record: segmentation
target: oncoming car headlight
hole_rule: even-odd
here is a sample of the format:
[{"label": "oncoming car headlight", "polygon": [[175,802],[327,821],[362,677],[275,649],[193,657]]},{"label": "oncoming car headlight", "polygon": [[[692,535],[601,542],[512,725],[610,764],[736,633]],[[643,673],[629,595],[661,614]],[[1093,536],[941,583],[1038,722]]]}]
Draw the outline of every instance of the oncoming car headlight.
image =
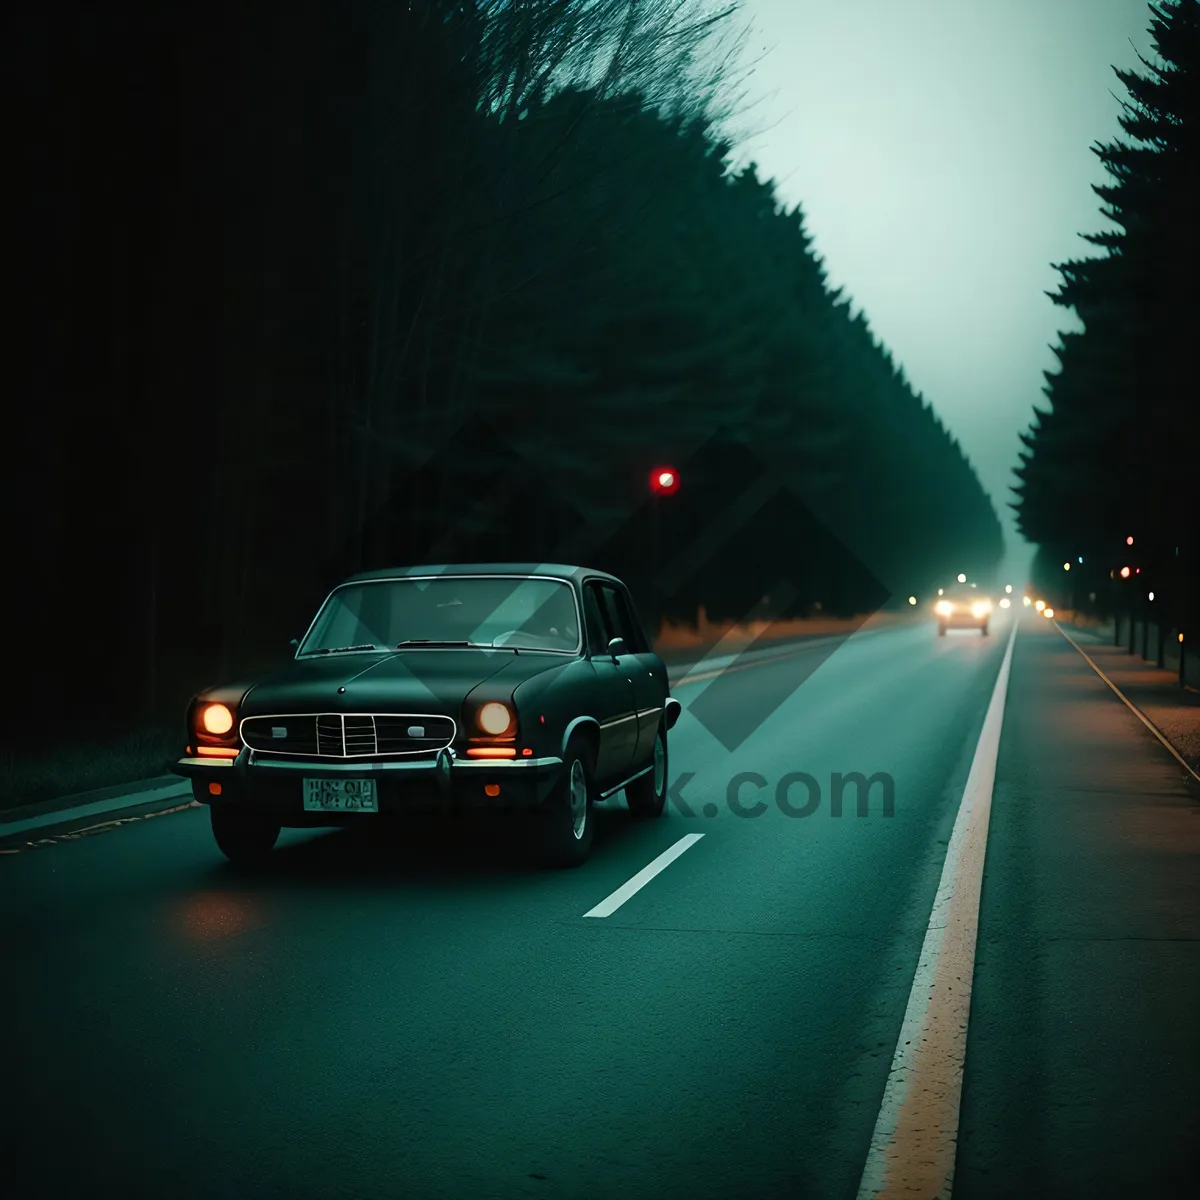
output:
[{"label": "oncoming car headlight", "polygon": [[482,705],[477,714],[476,721],[479,727],[484,733],[494,736],[499,736],[509,731],[513,724],[513,714],[508,705],[498,701],[491,701]]},{"label": "oncoming car headlight", "polygon": [[991,604],[987,601],[981,601],[975,603],[972,608],[972,615],[978,619],[988,614],[991,610]]},{"label": "oncoming car headlight", "polygon": [[940,600],[935,607],[935,611],[940,615],[947,616],[953,613],[954,609],[954,605],[950,602],[945,600]]}]

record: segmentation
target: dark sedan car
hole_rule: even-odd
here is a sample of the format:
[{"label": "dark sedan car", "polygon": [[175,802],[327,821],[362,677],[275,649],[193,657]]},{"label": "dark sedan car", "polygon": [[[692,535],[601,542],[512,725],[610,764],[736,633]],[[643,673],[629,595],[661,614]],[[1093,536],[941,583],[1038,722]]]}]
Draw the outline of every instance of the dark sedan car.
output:
[{"label": "dark sedan car", "polygon": [[216,844],[235,863],[256,860],[272,850],[282,828],[373,823],[412,809],[505,811],[525,823],[543,862],[574,866],[586,859],[593,838],[593,803],[623,790],[631,812],[653,818],[663,813],[667,788],[667,736],[681,710],[670,696],[666,667],[652,651],[628,591],[618,579],[601,571],[559,565],[496,564],[416,567],[359,574],[336,587],[322,605],[287,669],[263,681],[210,688],[195,697],[188,710],[188,753],[173,769],[191,779],[196,800],[209,805]]}]

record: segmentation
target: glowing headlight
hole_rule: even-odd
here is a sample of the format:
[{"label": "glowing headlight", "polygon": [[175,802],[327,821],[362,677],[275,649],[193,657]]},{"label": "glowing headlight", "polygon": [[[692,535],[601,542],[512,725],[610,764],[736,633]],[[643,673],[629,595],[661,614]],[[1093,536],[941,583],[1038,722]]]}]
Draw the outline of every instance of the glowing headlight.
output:
[{"label": "glowing headlight", "polygon": [[233,714],[226,705],[218,703],[206,705],[200,716],[200,727],[204,732],[218,736],[228,733],[232,729],[234,722]]},{"label": "glowing headlight", "polygon": [[972,615],[976,618],[980,618],[991,612],[991,604],[987,601],[981,601],[975,603],[972,607]]},{"label": "glowing headlight", "polygon": [[1000,600],[1000,607],[1004,609],[1009,608],[1011,603],[1008,597],[1005,597]]},{"label": "glowing headlight", "polygon": [[1035,607],[1038,612],[1043,612],[1046,606],[1044,600],[1039,600],[1035,602]]},{"label": "glowing headlight", "polygon": [[513,719],[511,711],[508,706],[500,702],[493,701],[485,704],[480,708],[477,717],[477,722],[481,730],[490,735],[499,735],[504,733],[511,727]]},{"label": "glowing headlight", "polygon": [[1054,610],[1048,607],[1043,610],[1043,615],[1047,618],[1054,618]]},{"label": "glowing headlight", "polygon": [[934,610],[940,615],[947,616],[953,613],[954,609],[954,605],[950,601],[942,600],[937,603]]}]

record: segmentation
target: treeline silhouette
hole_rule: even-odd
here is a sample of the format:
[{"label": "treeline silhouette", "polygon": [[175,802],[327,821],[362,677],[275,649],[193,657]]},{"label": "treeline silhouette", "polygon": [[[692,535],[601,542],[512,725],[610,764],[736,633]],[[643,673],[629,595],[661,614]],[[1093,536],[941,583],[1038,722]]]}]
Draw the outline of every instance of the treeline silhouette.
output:
[{"label": "treeline silhouette", "polygon": [[1110,180],[1094,189],[1115,229],[1083,237],[1104,253],[1056,266],[1063,279],[1051,299],[1077,316],[1083,328],[1060,334],[1057,369],[1046,376],[1047,407],[1036,409],[1019,465],[1016,508],[1022,533],[1040,547],[1035,563],[1036,582],[1061,605],[1099,612],[1156,611],[1177,628],[1200,632],[1200,410],[1195,348],[1200,319],[1200,253],[1196,215],[1200,181],[1200,5],[1193,0],[1150,5],[1155,64],[1142,59],[1142,70],[1115,70],[1127,94],[1119,124],[1126,136],[1093,147]]},{"label": "treeline silhouette", "polygon": [[[162,4],[130,1],[112,10],[53,2],[20,13],[8,51],[21,103],[10,110],[9,164],[23,206],[13,247],[23,334],[12,363],[10,589],[18,600],[15,744],[174,716],[191,690],[282,657],[332,584],[351,571],[412,561],[416,554],[553,560],[574,532],[583,560],[633,571],[642,587],[758,479],[781,484],[650,600],[655,614],[738,616],[783,578],[789,613],[817,605],[849,612],[932,587],[954,569],[985,575],[1003,551],[998,519],[965,454],[845,296],[829,288],[798,209],[786,209],[754,167],[734,170],[726,128],[733,26],[693,0],[509,0]],[[646,518],[647,473],[661,462],[684,470],[683,487]],[[489,490],[512,466],[521,486],[504,505]]]}]

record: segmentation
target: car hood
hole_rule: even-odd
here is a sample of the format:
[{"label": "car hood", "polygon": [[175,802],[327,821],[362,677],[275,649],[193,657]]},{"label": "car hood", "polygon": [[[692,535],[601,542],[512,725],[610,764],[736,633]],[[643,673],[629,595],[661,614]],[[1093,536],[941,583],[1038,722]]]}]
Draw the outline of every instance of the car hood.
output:
[{"label": "car hood", "polygon": [[349,655],[296,660],[283,670],[253,687],[243,701],[239,716],[308,712],[415,712],[444,714],[457,718],[466,695],[486,680],[513,689],[528,678],[563,667],[570,659],[560,655],[451,649],[447,650],[409,650],[383,655]]}]

